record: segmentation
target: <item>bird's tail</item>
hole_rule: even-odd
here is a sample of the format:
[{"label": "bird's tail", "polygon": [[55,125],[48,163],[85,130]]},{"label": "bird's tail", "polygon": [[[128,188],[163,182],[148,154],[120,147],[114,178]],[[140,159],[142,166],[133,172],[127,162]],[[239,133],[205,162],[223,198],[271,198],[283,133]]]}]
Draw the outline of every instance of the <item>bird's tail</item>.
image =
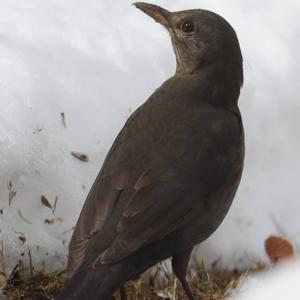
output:
[{"label": "bird's tail", "polygon": [[83,264],[75,273],[71,279],[67,282],[60,294],[55,297],[55,300],[110,300],[114,293],[120,286],[124,282],[136,277],[158,262],[169,257],[160,252],[159,244],[154,247],[150,247],[150,249],[143,249],[137,252],[121,261],[114,264],[102,264],[92,267],[91,264]]},{"label": "bird's tail", "polygon": [[59,295],[55,297],[55,300],[109,300],[121,284],[126,278],[127,272],[121,264],[117,264],[113,265],[102,265],[96,268],[85,266],[80,267],[78,271],[74,275],[68,282],[66,282],[65,286]]},{"label": "bird's tail", "polygon": [[169,257],[171,252],[174,255],[181,253],[186,250],[186,245],[179,242],[175,234],[174,236],[170,235],[162,241],[159,241],[141,249],[122,260],[114,264],[102,264],[92,267],[91,263],[87,263],[82,265],[65,285],[65,286],[59,295],[55,297],[55,300],[110,300],[114,293],[120,286],[124,282],[136,277],[157,263]]}]

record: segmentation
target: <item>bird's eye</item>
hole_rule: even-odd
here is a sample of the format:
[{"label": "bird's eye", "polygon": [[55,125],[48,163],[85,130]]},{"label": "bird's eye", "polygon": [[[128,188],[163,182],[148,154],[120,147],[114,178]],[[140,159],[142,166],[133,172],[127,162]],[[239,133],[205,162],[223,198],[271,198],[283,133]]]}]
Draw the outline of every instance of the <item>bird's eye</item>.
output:
[{"label": "bird's eye", "polygon": [[182,26],[182,31],[186,33],[190,33],[194,31],[195,29],[195,27],[193,23],[191,22],[185,22]]}]

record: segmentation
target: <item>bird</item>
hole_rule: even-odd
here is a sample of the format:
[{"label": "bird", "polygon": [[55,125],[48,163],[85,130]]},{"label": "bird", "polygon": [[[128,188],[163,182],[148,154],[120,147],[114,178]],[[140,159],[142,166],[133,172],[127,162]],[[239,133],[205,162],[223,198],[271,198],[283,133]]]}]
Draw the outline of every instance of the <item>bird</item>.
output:
[{"label": "bird", "polygon": [[68,270],[69,278],[56,300],[104,300],[113,299],[115,293],[121,286],[123,299],[127,299],[123,284],[139,275],[156,264],[171,257],[173,271],[180,282],[189,300],[195,299],[186,277],[191,254],[195,246],[204,241],[216,230],[226,216],[238,188],[243,170],[245,152],[243,123],[238,105],[238,101],[243,81],[243,59],[237,35],[232,26],[220,15],[204,9],[195,9],[171,12],[157,5],[137,1],[134,5],[164,27],[170,36],[176,59],[176,70],[174,75],[163,83],[128,119],[113,143],[95,180],[85,202],[76,225],[69,245]]}]

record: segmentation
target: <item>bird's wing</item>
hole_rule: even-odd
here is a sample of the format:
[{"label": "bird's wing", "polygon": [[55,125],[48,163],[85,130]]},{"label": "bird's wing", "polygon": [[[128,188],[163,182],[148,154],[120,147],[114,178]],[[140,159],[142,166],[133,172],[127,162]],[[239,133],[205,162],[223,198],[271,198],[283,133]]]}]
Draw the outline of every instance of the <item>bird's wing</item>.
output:
[{"label": "bird's wing", "polygon": [[[123,212],[117,228],[117,234],[111,245],[105,252],[101,254],[101,262],[106,263],[113,263],[118,261],[129,255],[138,249],[153,241],[159,240],[178,228],[191,219],[196,216],[197,212],[203,211],[203,202],[194,203],[197,197],[201,197],[201,188],[187,182],[187,180],[181,180],[181,176],[177,176],[176,171],[171,166],[159,175],[155,170],[147,170],[138,180],[134,188],[133,194]],[[171,172],[169,179],[163,177],[168,177]]]},{"label": "bird's wing", "polygon": [[240,144],[240,129],[238,125],[238,121],[234,115],[225,125],[220,123],[216,132],[214,128],[205,135],[210,138],[205,138],[198,144],[197,151],[187,152],[185,157],[178,157],[176,161],[171,161],[163,167],[151,168],[143,172],[135,184],[133,193],[124,209],[118,224],[117,234],[110,246],[101,256],[102,263],[114,263],[126,257],[135,251],[154,241],[158,241],[196,218],[204,218],[206,209],[209,201],[218,201],[214,195],[233,187],[241,174],[241,156],[244,154],[238,151]]},{"label": "bird's wing", "polygon": [[86,255],[90,239],[98,232],[101,230],[106,221],[110,216],[115,205],[117,202],[121,192],[123,191],[128,184],[129,175],[125,172],[115,173],[113,175],[107,174],[103,174],[108,161],[114,160],[114,153],[116,149],[116,145],[121,144],[120,139],[122,139],[124,130],[130,126],[135,116],[142,107],[141,105],[131,116],[126,123],[122,131],[120,132],[111,148],[95,181],[89,193],[82,209],[74,230],[69,246],[69,253],[67,269],[71,277],[83,261]]},{"label": "bird's wing", "polygon": [[125,173],[112,177],[108,175],[104,175],[100,172],[93,185],[88,195],[87,199],[81,212],[73,233],[69,246],[68,271],[70,275],[73,274],[85,258],[86,253],[89,241],[99,230],[101,230],[106,221],[110,216],[115,205],[122,191],[125,187],[127,183],[127,176]]},{"label": "bird's wing", "polygon": [[[115,163],[119,154],[123,157],[123,150],[115,150],[104,164],[104,173],[100,173],[88,197],[76,226],[70,245],[69,269],[70,273],[77,268],[89,252],[97,252],[101,261],[107,263],[113,263],[118,261],[151,242],[159,240],[205,212],[205,198],[224,184],[224,179],[231,175],[240,154],[234,153],[240,134],[236,117],[232,116],[216,124],[203,120],[204,124],[214,124],[202,127],[206,134],[199,134],[200,138],[194,141],[198,147],[183,146],[182,155],[172,154],[173,149],[169,149],[169,143],[165,146],[168,151],[161,150],[154,155],[153,160],[143,164],[147,168],[141,169],[139,165],[131,172],[126,170],[119,174],[115,173],[105,176],[112,167],[108,165],[111,161]],[[116,221],[112,224],[111,237],[103,234],[102,225],[114,217],[109,217],[124,203],[119,216],[115,217]],[[96,241],[96,247],[88,245],[91,240]],[[236,174],[240,172],[241,166],[237,166]],[[163,152],[165,157],[160,157]],[[116,170],[122,168],[116,166]],[[106,242],[106,248],[102,248]],[[136,164],[133,159],[132,165]],[[140,173],[136,177],[136,172]]]}]

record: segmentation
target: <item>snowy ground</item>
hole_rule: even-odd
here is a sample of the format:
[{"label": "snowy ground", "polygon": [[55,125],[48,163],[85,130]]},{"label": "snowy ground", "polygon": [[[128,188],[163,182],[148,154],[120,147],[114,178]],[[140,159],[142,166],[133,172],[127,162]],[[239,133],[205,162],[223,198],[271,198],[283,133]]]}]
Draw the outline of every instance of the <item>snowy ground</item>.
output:
[{"label": "snowy ground", "polygon": [[231,295],[225,299],[230,300],[263,300],[270,299],[274,300],[291,299],[299,299],[300,295],[299,284],[300,268],[299,261],[297,264],[293,263],[290,263],[278,266],[273,269],[258,275],[246,275],[239,285],[236,289],[232,291]]},{"label": "snowy ground", "polygon": [[[13,266],[30,245],[35,261],[46,260],[54,268],[62,265],[65,260],[68,240],[86,195],[116,134],[132,111],[145,100],[162,82],[174,73],[175,61],[167,33],[157,24],[130,5],[130,1],[28,0],[0,0],[0,210],[0,238],[4,243],[5,259],[8,265]],[[245,61],[245,84],[240,100],[240,105],[244,119],[247,147],[245,171],[239,192],[228,216],[216,234],[200,247],[197,256],[204,256],[209,262],[221,256],[223,264],[227,266],[247,264],[258,259],[265,259],[263,241],[269,234],[281,232],[296,244],[300,242],[299,221],[299,206],[300,144],[299,140],[300,112],[298,71],[300,67],[299,50],[300,20],[300,1],[294,0],[287,2],[283,0],[253,1],[172,0],[155,2],[167,8],[175,10],[200,7],[213,10],[228,19],[236,29],[240,39]],[[58,196],[55,217],[50,209],[41,203],[41,195],[45,195],[52,205]],[[89,162],[82,162],[70,155],[71,150],[88,154]],[[17,191],[9,206],[9,182],[11,182],[11,196]],[[45,219],[62,218],[51,224],[45,224]],[[61,116],[62,111],[65,115],[65,128]]]}]

